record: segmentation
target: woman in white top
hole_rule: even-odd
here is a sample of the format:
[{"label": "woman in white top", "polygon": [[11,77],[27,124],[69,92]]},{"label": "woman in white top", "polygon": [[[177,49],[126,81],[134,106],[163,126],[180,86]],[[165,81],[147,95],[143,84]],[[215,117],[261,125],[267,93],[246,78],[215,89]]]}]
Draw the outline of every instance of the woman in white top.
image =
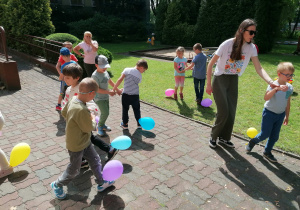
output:
[{"label": "woman in white top", "polygon": [[[84,58],[84,68],[86,72],[88,77],[91,77],[92,74],[96,68],[95,65],[95,58],[97,55],[98,45],[97,41],[93,40],[92,41],[92,36],[91,32],[87,31],[84,33],[84,37],[82,42],[77,45],[74,49],[74,52]],[[80,49],[84,50],[84,54],[80,53]]]},{"label": "woman in white top", "polygon": [[[222,43],[209,63],[207,70],[207,84],[206,91],[210,96],[212,92],[217,108],[216,120],[212,128],[211,135],[209,143],[210,147],[215,148],[217,145],[217,138],[221,144],[222,143],[230,147],[234,147],[234,144],[230,141],[235,118],[238,94],[238,76],[241,76],[245,70],[251,57],[251,59],[258,75],[274,88],[276,86],[273,81],[262,67],[257,56],[257,50],[255,46],[252,42],[256,32],[256,23],[250,19],[245,19],[240,25],[236,32],[235,37],[227,40]],[[212,67],[217,62],[214,74],[213,80],[211,83]]]}]

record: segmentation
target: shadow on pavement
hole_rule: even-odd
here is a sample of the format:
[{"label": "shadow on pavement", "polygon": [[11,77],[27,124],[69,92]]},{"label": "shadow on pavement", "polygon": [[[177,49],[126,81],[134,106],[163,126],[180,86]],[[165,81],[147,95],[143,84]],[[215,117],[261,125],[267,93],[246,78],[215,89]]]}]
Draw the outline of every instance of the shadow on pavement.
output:
[{"label": "shadow on pavement", "polygon": [[11,174],[7,176],[1,178],[0,181],[0,186],[7,178],[9,182],[19,182],[25,179],[26,179],[29,174],[28,171],[24,170],[19,170],[21,171],[14,172]]},{"label": "shadow on pavement", "polygon": [[124,163],[126,164],[123,164],[123,174],[127,174],[131,172],[132,170],[132,166],[128,164]]},{"label": "shadow on pavement", "polygon": [[[296,195],[291,195],[291,193],[277,187],[270,179],[267,174],[265,174],[256,169],[250,162],[239,154],[235,149],[224,147],[224,148],[220,146],[215,149],[216,153],[225,160],[225,169],[221,167],[219,169],[228,180],[234,182],[243,191],[254,199],[261,201],[266,201],[274,205],[274,207],[280,207],[280,206],[284,209],[296,209],[296,208],[291,201],[296,199]],[[286,176],[290,175],[288,173]]]},{"label": "shadow on pavement", "polygon": [[58,121],[53,123],[54,124],[57,126],[57,131],[56,136],[61,136],[65,135],[65,131],[66,123],[63,117],[60,113],[61,112],[58,112],[59,116],[59,120]]},{"label": "shadow on pavement", "polygon": [[142,140],[142,136],[146,137],[147,138],[155,138],[156,136],[155,134],[149,131],[147,131],[140,129],[136,129],[134,133],[132,135],[129,130],[123,130],[123,135],[125,135],[131,138],[132,142],[132,144],[129,149],[132,150],[140,150],[142,149],[147,151],[151,151],[154,149],[154,145],[150,143],[146,142]]}]

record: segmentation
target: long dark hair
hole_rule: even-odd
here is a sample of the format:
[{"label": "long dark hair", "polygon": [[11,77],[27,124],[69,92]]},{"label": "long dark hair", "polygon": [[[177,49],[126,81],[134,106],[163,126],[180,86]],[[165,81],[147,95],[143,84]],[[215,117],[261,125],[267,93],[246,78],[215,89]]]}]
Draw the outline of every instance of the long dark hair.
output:
[{"label": "long dark hair", "polygon": [[232,51],[230,57],[233,60],[241,60],[242,56],[242,52],[243,40],[243,34],[244,34],[246,29],[250,26],[255,25],[256,27],[256,24],[254,20],[250,19],[245,19],[240,25],[237,31],[236,32],[234,42],[232,47]]}]

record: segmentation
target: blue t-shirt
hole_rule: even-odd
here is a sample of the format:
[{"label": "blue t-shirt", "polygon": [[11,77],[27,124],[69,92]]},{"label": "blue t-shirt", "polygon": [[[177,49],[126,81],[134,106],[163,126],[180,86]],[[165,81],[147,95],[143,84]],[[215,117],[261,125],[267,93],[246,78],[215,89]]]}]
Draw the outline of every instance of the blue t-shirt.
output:
[{"label": "blue t-shirt", "polygon": [[69,62],[64,63],[61,67],[61,74],[63,69],[66,65],[73,63],[77,63],[76,62],[72,60]]},{"label": "blue t-shirt", "polygon": [[207,58],[205,54],[201,53],[199,53],[193,58],[192,63],[196,64],[194,66],[194,67],[192,75],[194,78],[201,79],[206,79],[206,64]]},{"label": "blue t-shirt", "polygon": [[[180,71],[185,69],[185,65],[187,61],[188,60],[184,57],[181,59],[177,57],[174,59],[174,62],[178,63],[177,64],[177,66]],[[178,73],[174,68],[174,76],[185,76],[185,73]]]},{"label": "blue t-shirt", "polygon": [[[290,96],[292,95],[293,91],[293,87],[291,84],[287,83],[285,84],[288,86],[288,90],[286,92],[280,91],[276,92],[271,99],[265,102],[264,107],[270,111],[271,111],[277,114],[280,114],[284,112],[287,106],[287,103]],[[270,85],[268,85],[267,91],[271,91],[272,89]],[[274,83],[274,84],[279,85],[278,81],[277,79]]]}]

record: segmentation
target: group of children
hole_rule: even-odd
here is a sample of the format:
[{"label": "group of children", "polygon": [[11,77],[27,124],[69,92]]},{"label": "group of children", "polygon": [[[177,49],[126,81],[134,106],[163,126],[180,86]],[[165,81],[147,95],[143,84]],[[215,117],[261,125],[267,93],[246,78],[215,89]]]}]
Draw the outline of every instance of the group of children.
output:
[{"label": "group of children", "polygon": [[[294,68],[291,62],[281,62],[277,67],[278,80],[273,83],[277,86],[273,89],[269,84],[264,98],[266,102],[265,101],[262,117],[261,132],[248,142],[245,148],[248,152],[252,151],[253,147],[260,142],[268,138],[263,155],[265,157],[272,162],[277,162],[277,160],[271,152],[275,143],[279,139],[279,135],[282,124],[287,125],[288,124],[290,109],[290,99],[293,92],[293,88],[289,81],[294,75]],[[193,47],[193,49],[196,54],[191,63],[188,67],[187,60],[183,55],[184,53],[184,48],[179,46],[176,50],[176,57],[174,60],[174,66],[175,88],[174,99],[177,100],[178,86],[179,90],[180,99],[183,99],[183,90],[185,75],[185,71],[193,68],[193,72],[192,75],[194,79],[194,86],[196,97],[195,101],[200,105],[203,97],[206,75],[206,63],[207,59],[206,55],[202,53],[202,47],[200,43],[196,43]]]},{"label": "group of children", "polygon": [[176,56],[174,60],[174,70],[175,84],[175,88],[174,99],[177,100],[178,98],[178,86],[179,88],[179,93],[180,99],[184,100],[183,99],[183,91],[185,76],[185,72],[188,70],[193,69],[193,73],[192,74],[194,81],[194,87],[196,96],[195,100],[199,106],[200,105],[203,98],[204,90],[206,75],[206,68],[207,56],[203,53],[202,52],[202,46],[200,43],[196,43],[193,47],[193,51],[195,52],[196,56],[192,59],[191,63],[188,67],[187,58],[183,57],[185,49],[182,47],[178,47],[176,50]]},{"label": "group of children", "polygon": [[[142,59],[137,62],[135,67],[131,68],[125,68],[116,84],[112,81],[107,71],[110,65],[106,57],[98,54],[95,58],[95,70],[91,77],[84,78],[80,83],[83,72],[81,66],[75,62],[78,60],[71,54],[72,48],[72,43],[66,41],[60,51],[60,56],[56,67],[60,76],[58,80],[61,80],[60,93],[56,110],[61,110],[62,115],[66,121],[66,147],[68,150],[70,158],[70,163],[67,168],[57,180],[51,183],[51,187],[55,195],[58,199],[64,199],[66,195],[63,190],[63,186],[68,184],[79,172],[80,168],[86,167],[90,167],[96,178],[97,190],[101,192],[110,186],[114,184],[114,181],[107,181],[102,179],[102,168],[100,159],[92,144],[96,145],[102,150],[107,152],[108,156],[107,162],[113,158],[117,154],[118,150],[107,144],[97,136],[104,136],[112,129],[106,124],[106,121],[109,115],[109,96],[114,96],[115,94],[122,95],[122,121],[120,125],[123,129],[128,129],[128,124],[129,118],[128,116],[129,106],[132,106],[137,123],[137,127],[142,128],[137,120],[141,119],[139,96],[139,84],[142,79],[142,73],[148,69],[147,61]],[[119,90],[118,86],[124,81],[124,88]],[[99,122],[96,122],[96,117],[100,113]],[[93,135],[93,130],[97,130],[98,135]],[[109,84],[112,89],[107,88]]]}]

